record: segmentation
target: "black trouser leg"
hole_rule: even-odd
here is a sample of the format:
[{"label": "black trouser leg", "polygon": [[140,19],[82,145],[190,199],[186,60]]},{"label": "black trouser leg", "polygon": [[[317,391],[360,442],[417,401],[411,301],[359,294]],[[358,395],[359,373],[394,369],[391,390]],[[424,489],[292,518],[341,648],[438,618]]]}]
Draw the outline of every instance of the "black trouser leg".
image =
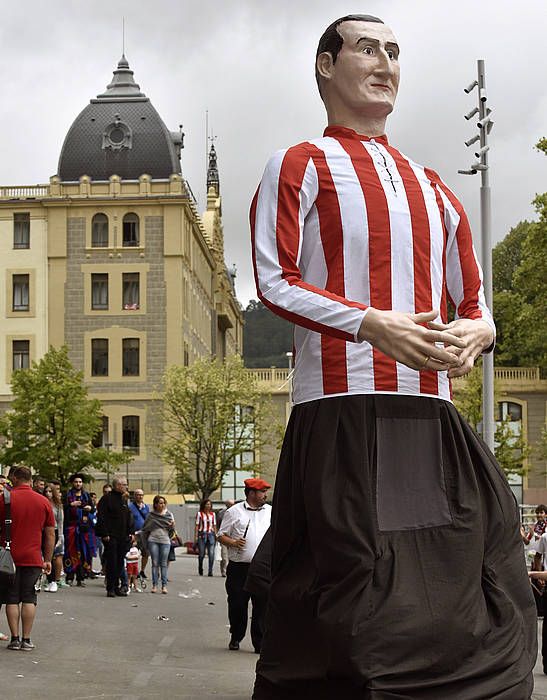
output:
[{"label": "black trouser leg", "polygon": [[120,586],[120,575],[118,563],[119,557],[118,551],[119,547],[119,541],[111,537],[108,541],[104,543],[104,555],[106,571],[106,591],[113,591]]},{"label": "black trouser leg", "polygon": [[117,540],[116,561],[116,567],[117,577],[118,583],[116,587],[121,587],[125,586],[127,579],[124,575],[125,571],[125,556],[128,550],[127,542],[123,540]]},{"label": "black trouser leg", "polygon": [[229,562],[227,569],[226,588],[228,599],[228,613],[230,625],[230,632],[233,639],[239,642],[244,638],[246,632],[248,616],[248,606],[250,595],[244,588],[249,567],[249,563],[233,562]]},{"label": "black trouser leg", "polygon": [[251,631],[251,638],[253,646],[256,651],[260,651],[262,642],[266,609],[267,605],[267,598],[266,598],[252,594],[251,597],[252,608]]}]

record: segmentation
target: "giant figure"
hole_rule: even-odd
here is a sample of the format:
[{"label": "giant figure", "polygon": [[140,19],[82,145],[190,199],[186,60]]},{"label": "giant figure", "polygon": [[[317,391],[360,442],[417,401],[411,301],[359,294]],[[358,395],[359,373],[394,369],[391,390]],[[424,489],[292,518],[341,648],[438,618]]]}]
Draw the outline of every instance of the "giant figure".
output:
[{"label": "giant figure", "polygon": [[[493,351],[495,328],[486,303],[468,221],[461,203],[433,170],[421,166],[392,146],[385,135],[386,116],[392,111],[399,86],[399,47],[391,30],[377,17],[351,14],[332,23],[321,37],[316,55],[316,77],[329,122],[323,135],[277,153],[270,159],[251,207],[253,259],[259,297],[267,307],[295,324],[294,406],[281,453],[273,505],[272,532],[272,583],[265,635],[253,693],[256,700],[329,699],[347,696],[361,700],[522,700],[530,698],[536,651],[535,609],[525,569],[516,502],[493,455],[459,415],[451,401],[450,379],[468,374],[480,353]],[[448,321],[447,301],[455,307],[455,321]]]}]

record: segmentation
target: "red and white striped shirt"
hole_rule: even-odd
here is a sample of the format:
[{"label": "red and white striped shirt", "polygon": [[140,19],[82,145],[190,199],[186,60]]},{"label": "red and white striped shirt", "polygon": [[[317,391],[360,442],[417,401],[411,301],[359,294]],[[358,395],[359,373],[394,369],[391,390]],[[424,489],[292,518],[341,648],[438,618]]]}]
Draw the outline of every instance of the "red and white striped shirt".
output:
[{"label": "red and white striped shirt", "polygon": [[198,533],[208,533],[213,532],[216,525],[216,517],[213,511],[206,512],[198,511],[196,518],[196,522]]},{"label": "red and white striped shirt", "polygon": [[368,308],[416,313],[440,308],[440,320],[447,321],[447,298],[455,305],[457,318],[484,319],[496,330],[485,302],[481,271],[473,246],[469,222],[461,204],[435,172],[420,166],[389,145],[386,137],[368,138],[344,127],[329,126],[322,137],[279,151],[270,159],[250,209],[254,271],[259,298],[269,309],[296,324],[294,340],[296,357],[293,394],[295,403],[342,394],[389,393],[435,396],[450,400],[450,383],[445,372],[412,370],[382,353],[367,342],[357,342],[359,328]]}]

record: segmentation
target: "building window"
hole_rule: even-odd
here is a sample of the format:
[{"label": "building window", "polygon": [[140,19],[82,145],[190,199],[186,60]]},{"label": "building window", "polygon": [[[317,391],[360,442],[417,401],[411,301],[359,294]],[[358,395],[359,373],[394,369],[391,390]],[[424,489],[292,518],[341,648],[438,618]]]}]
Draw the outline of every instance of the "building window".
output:
[{"label": "building window", "polygon": [[123,449],[135,453],[139,453],[140,435],[139,416],[128,415],[130,416],[123,416],[122,421]]},{"label": "building window", "polygon": [[92,223],[92,238],[91,243],[92,247],[100,247],[98,248],[108,247],[108,219],[106,215],[102,213],[98,213],[93,216]]},{"label": "building window", "polygon": [[97,310],[108,310],[108,273],[91,273],[92,309]]},{"label": "building window", "polygon": [[29,368],[30,354],[30,340],[14,340],[12,343],[12,352],[13,362],[12,366],[13,370],[27,369]]},{"label": "building window", "polygon": [[243,500],[245,497],[245,487],[244,483],[245,479],[253,477],[254,473],[251,471],[246,471],[242,469],[236,469],[232,470],[229,470],[224,473],[221,489],[221,499],[224,500],[230,499],[237,500]]},{"label": "building window", "polygon": [[123,299],[123,310],[139,310],[140,277],[139,273],[122,273]]},{"label": "building window", "polygon": [[30,248],[30,213],[16,213],[14,216],[14,242],[13,247],[17,249],[26,249]]},{"label": "building window", "polygon": [[109,445],[108,432],[109,434],[109,421],[108,417],[103,415],[102,418],[102,423],[100,427],[92,441],[93,447],[98,448],[104,447]]},{"label": "building window", "polygon": [[123,347],[122,354],[122,372],[123,376],[139,376],[139,338],[124,338],[122,342]]},{"label": "building window", "polygon": [[12,310],[15,311],[29,311],[29,274],[14,274],[12,278],[13,295]]},{"label": "building window", "polygon": [[522,421],[522,405],[512,402],[498,402],[498,421],[506,420],[509,417],[511,423]]},{"label": "building window", "polygon": [[94,338],[91,342],[91,375],[95,377],[104,376],[108,376],[108,366],[109,344],[108,339],[100,338]]},{"label": "building window", "polygon": [[129,213],[124,216],[123,221],[123,247],[139,247],[139,219],[137,215],[133,213]]}]

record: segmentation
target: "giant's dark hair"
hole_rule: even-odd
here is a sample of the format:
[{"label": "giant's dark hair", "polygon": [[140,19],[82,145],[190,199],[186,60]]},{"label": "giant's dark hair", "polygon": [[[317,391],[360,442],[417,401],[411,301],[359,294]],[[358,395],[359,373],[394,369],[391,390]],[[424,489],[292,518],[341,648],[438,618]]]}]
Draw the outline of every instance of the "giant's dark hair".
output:
[{"label": "giant's dark hair", "polygon": [[320,75],[317,69],[317,59],[320,54],[324,52],[332,53],[333,63],[336,63],[338,55],[343,45],[343,39],[338,30],[338,26],[344,22],[349,21],[356,21],[384,23],[380,18],[371,15],[357,14],[351,14],[342,17],[336,20],[327,27],[319,40],[316,54],[315,69],[315,75],[319,91],[321,95]]}]

